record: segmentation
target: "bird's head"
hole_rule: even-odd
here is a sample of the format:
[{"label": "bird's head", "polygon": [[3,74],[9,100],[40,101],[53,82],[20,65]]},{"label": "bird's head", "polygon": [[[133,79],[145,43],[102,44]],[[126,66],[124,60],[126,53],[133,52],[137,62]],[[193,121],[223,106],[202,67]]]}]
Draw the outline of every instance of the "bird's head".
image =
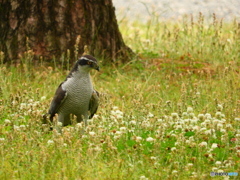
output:
[{"label": "bird's head", "polygon": [[78,69],[81,68],[91,70],[89,69],[94,69],[98,71],[99,71],[99,67],[97,61],[93,56],[89,55],[83,55],[77,62]]}]

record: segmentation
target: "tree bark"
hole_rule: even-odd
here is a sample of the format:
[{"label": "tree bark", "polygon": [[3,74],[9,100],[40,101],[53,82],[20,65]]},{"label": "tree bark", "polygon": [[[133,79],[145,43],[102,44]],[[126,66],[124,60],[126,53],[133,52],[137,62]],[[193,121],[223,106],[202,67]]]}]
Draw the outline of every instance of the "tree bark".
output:
[{"label": "tree bark", "polygon": [[73,57],[80,56],[84,51],[84,46],[88,45],[89,53],[97,57],[103,57],[105,62],[110,62],[127,61],[132,53],[131,49],[126,46],[124,42],[118,27],[114,8],[111,0],[0,0],[0,51],[4,52],[4,61],[15,60],[23,56],[24,52],[31,51],[36,59],[42,58],[50,61],[54,57],[58,59],[62,56],[70,55],[72,62],[77,60]]}]

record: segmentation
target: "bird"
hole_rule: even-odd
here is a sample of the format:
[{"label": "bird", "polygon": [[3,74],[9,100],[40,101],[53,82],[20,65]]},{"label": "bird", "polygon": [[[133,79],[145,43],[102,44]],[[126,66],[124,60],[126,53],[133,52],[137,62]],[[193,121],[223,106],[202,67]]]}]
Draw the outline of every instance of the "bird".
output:
[{"label": "bird", "polygon": [[78,123],[84,121],[85,125],[87,125],[87,120],[92,118],[96,112],[98,108],[99,104],[99,92],[94,89],[91,79],[90,72],[93,69],[99,71],[99,66],[97,60],[92,55],[85,54],[78,59],[72,69],[67,76],[65,80],[59,85],[51,102],[50,107],[48,111],[48,115],[50,115],[50,121],[53,122],[54,115],[58,114],[58,122],[62,123],[62,126],[66,126],[72,124],[70,117],[70,115],[75,115]]}]

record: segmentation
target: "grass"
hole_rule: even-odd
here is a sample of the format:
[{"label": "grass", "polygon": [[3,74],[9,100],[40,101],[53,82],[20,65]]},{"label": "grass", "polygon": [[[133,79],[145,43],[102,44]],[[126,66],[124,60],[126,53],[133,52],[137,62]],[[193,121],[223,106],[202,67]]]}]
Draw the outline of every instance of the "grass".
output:
[{"label": "grass", "polygon": [[[41,117],[47,110],[52,97],[59,83],[65,78],[67,71],[62,68],[68,61],[63,62],[59,65],[45,66],[41,63],[36,67],[31,65],[32,55],[28,53],[23,58],[18,66],[5,67],[2,63],[0,69],[0,145],[0,179],[142,179],[212,179],[209,172],[240,172],[239,160],[240,154],[239,138],[240,134],[240,74],[239,70],[240,62],[239,36],[240,32],[236,22],[226,23],[220,22],[213,16],[213,22],[206,23],[201,15],[198,20],[194,21],[189,18],[181,22],[159,22],[154,18],[146,24],[135,22],[122,21],[120,28],[126,43],[138,54],[138,58],[118,67],[110,65],[101,68],[101,72],[92,72],[95,88],[101,93],[101,103],[98,113],[89,124],[83,135],[82,130],[82,123],[62,128],[61,134],[55,130],[48,132],[48,125],[42,125]],[[237,176],[231,176],[230,179],[237,179]],[[213,177],[218,180],[223,177]]]}]

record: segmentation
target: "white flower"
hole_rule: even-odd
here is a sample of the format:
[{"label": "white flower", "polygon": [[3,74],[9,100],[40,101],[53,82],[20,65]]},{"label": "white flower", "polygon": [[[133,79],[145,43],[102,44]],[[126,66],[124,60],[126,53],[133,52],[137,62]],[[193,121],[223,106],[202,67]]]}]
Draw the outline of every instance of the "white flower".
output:
[{"label": "white flower", "polygon": [[224,110],[223,109],[223,106],[220,104],[217,105],[217,110],[220,111]]},{"label": "white flower", "polygon": [[187,165],[188,167],[192,167],[194,165],[192,163],[188,163]]},{"label": "white flower", "polygon": [[206,147],[207,146],[207,142],[202,142],[198,144],[200,145],[198,146],[202,147]]},{"label": "white flower", "polygon": [[124,132],[128,129],[126,127],[120,127],[120,131]]},{"label": "white flower", "polygon": [[44,101],[46,98],[46,96],[43,96],[39,99],[42,101]]},{"label": "white flower", "polygon": [[62,122],[57,122],[57,126],[62,127]]},{"label": "white flower", "polygon": [[188,107],[187,109],[187,113],[192,113],[193,112],[193,108],[192,107]]},{"label": "white flower", "polygon": [[77,123],[76,126],[77,129],[79,129],[83,127],[83,123]]},{"label": "white flower", "polygon": [[213,143],[211,147],[213,149],[214,149],[218,147],[218,144],[217,143]]},{"label": "white flower", "polygon": [[178,113],[172,113],[171,115],[174,119],[178,118]]},{"label": "white flower", "polygon": [[144,176],[140,176],[140,180],[147,180],[149,179]]},{"label": "white flower", "polygon": [[5,140],[5,138],[0,138],[0,142],[4,142]]},{"label": "white flower", "polygon": [[123,133],[120,131],[116,131],[115,134],[117,135],[121,135]]},{"label": "white flower", "polygon": [[136,121],[133,120],[129,122],[131,123],[129,124],[136,125]]},{"label": "white flower", "polygon": [[205,115],[206,120],[207,119],[211,119],[211,114],[207,113]]},{"label": "white flower", "polygon": [[5,119],[4,122],[6,124],[11,124],[11,121],[9,119]]},{"label": "white flower", "polygon": [[215,165],[216,164],[218,166],[222,164],[221,161],[216,161]]},{"label": "white flower", "polygon": [[18,127],[22,130],[26,130],[26,126],[25,125],[21,125]]},{"label": "white flower", "polygon": [[91,136],[95,136],[96,133],[94,132],[89,132],[90,137]]},{"label": "white flower", "polygon": [[218,118],[221,118],[222,117],[222,113],[220,112],[216,112],[215,116]]},{"label": "white flower", "polygon": [[173,147],[172,146],[171,151],[175,152],[176,151],[176,147]]},{"label": "white flower", "polygon": [[157,158],[153,156],[151,156],[150,159],[152,160],[156,160]]},{"label": "white flower", "polygon": [[204,114],[199,114],[198,117],[201,121],[202,120],[204,119]]},{"label": "white flower", "polygon": [[226,129],[221,128],[220,131],[222,133],[226,133]]},{"label": "white flower", "polygon": [[146,140],[146,141],[151,142],[153,142],[155,139],[151,137],[148,137]]},{"label": "white flower", "polygon": [[47,143],[49,145],[53,145],[54,143],[54,141],[52,140],[48,140]]},{"label": "white flower", "polygon": [[217,126],[218,130],[219,129],[223,128],[223,124],[222,123],[218,123]]},{"label": "white flower", "polygon": [[215,172],[219,169],[217,167],[213,167],[212,170],[214,172]]},{"label": "white flower", "polygon": [[136,138],[136,142],[138,142],[142,141],[142,137],[138,136]]},{"label": "white flower", "polygon": [[15,125],[13,127],[14,130],[19,131],[20,130],[19,126]]},{"label": "white flower", "polygon": [[147,117],[151,118],[155,116],[150,112],[149,112],[147,116]]},{"label": "white flower", "polygon": [[173,174],[177,174],[179,172],[177,170],[173,170],[172,173]]},{"label": "white flower", "polygon": [[112,106],[114,107],[111,109],[116,110],[119,108],[117,106]]}]

